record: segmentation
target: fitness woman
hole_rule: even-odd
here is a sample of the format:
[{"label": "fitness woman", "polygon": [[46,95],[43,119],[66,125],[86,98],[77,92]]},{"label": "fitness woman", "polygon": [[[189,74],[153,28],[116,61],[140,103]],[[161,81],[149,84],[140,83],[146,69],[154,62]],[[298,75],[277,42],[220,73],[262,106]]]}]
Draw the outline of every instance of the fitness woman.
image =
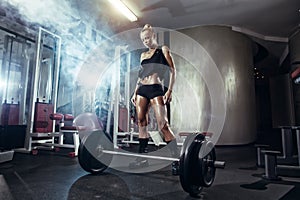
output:
[{"label": "fitness woman", "polygon": [[[170,150],[173,157],[179,157],[179,152],[178,152],[176,139],[169,125],[167,114],[166,104],[171,102],[172,96],[172,91],[176,76],[176,69],[168,47],[166,46],[159,47],[156,39],[156,35],[150,24],[146,24],[140,32],[140,36],[143,43],[148,49],[148,51],[142,53],[140,59],[141,63],[141,67],[135,90],[131,100],[136,109],[139,131],[139,153],[147,153],[146,149],[149,139],[149,134],[147,129],[148,121],[148,113],[150,106],[153,108],[159,129],[162,133],[167,146]],[[129,168],[135,168],[148,166],[148,161],[144,158],[137,158],[135,162],[129,164]],[[170,71],[170,79],[167,92],[164,92],[163,83],[163,77],[166,71]],[[174,175],[178,175],[179,162],[172,162],[172,172]]]}]

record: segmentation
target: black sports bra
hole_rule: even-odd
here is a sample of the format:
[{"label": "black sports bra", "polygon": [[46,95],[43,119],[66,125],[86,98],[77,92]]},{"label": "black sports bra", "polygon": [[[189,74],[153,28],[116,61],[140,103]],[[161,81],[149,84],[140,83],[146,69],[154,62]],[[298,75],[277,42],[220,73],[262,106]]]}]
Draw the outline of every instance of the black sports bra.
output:
[{"label": "black sports bra", "polygon": [[157,73],[160,79],[161,77],[161,80],[164,76],[165,72],[169,69],[169,65],[162,51],[162,49],[158,48],[157,48],[152,56],[149,58],[142,60],[141,64],[141,68],[139,71],[139,78],[141,78],[142,79],[155,73]]}]

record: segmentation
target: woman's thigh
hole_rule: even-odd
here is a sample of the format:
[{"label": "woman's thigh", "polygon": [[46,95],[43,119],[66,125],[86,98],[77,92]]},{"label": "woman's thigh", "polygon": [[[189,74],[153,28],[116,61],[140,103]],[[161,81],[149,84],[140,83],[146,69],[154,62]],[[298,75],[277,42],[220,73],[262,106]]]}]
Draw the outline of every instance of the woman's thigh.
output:
[{"label": "woman's thigh", "polygon": [[147,116],[149,108],[149,100],[146,98],[142,96],[138,95],[137,96],[136,103],[136,107],[137,117],[139,121],[144,120],[148,119],[147,118]]},{"label": "woman's thigh", "polygon": [[161,95],[150,100],[151,106],[154,110],[157,121],[160,128],[162,128],[167,122],[168,124],[167,114],[166,105],[164,103],[163,98]]}]

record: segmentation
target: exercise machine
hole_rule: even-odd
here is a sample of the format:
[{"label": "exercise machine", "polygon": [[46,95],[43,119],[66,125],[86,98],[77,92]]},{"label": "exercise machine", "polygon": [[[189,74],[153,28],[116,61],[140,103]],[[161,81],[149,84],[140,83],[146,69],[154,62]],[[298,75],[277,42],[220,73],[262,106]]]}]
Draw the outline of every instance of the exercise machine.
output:
[{"label": "exercise machine", "polygon": [[12,160],[15,148],[19,148],[24,146],[24,142],[26,131],[27,114],[28,106],[28,91],[29,89],[28,84],[30,80],[28,79],[30,71],[30,62],[33,56],[31,53],[32,44],[24,38],[15,36],[8,34],[4,36],[2,61],[0,67],[0,133],[0,163]]},{"label": "exercise machine", "polygon": [[[298,126],[281,126],[282,146],[282,152],[274,150],[272,150],[270,146],[266,145],[256,145],[257,149],[257,163],[259,167],[265,167],[265,173],[264,178],[270,180],[281,180],[279,176],[291,176],[300,177],[300,127]],[[296,138],[297,151],[296,155],[293,155],[293,135],[291,134],[295,134]]]}]

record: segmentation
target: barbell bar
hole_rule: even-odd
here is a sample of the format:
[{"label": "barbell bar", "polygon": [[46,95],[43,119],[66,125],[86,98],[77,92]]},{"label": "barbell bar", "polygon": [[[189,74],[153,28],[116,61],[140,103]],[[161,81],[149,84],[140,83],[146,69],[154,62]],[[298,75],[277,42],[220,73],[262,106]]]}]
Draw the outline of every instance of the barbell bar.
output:
[{"label": "barbell bar", "polygon": [[[152,159],[158,160],[171,161],[180,161],[180,158],[165,157],[161,156],[156,156],[141,154],[128,153],[116,151],[106,150],[100,150],[100,153],[115,155],[127,156],[132,157],[136,157]],[[214,161],[207,159],[202,159],[211,167],[220,168],[224,169],[225,167],[225,162],[223,161]]]},{"label": "barbell bar", "polygon": [[141,154],[128,153],[116,151],[106,150],[102,150],[101,152],[105,154],[119,155],[123,156],[136,157],[152,159],[158,160],[171,161],[178,161],[181,159],[177,158],[167,157],[160,156],[156,156]]}]

